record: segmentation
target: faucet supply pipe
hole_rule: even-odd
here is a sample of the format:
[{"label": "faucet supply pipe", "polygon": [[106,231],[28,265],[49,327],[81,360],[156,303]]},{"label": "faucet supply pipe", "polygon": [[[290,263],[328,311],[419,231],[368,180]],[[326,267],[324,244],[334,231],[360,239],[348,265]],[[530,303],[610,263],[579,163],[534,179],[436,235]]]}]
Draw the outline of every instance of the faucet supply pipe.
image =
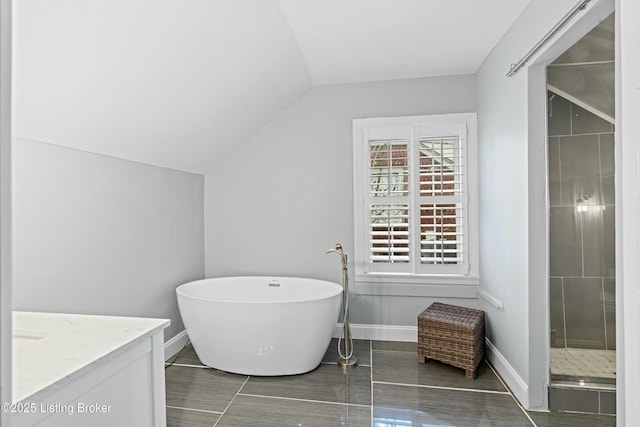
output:
[{"label": "faucet supply pipe", "polygon": [[[341,259],[342,271],[343,293],[343,328],[342,333],[338,340],[338,353],[340,358],[338,361],[338,365],[342,367],[343,370],[356,366],[357,362],[357,358],[353,354],[353,342],[350,331],[348,302],[348,277],[347,256],[344,252],[341,244],[337,243],[334,248],[327,249],[326,253],[335,253],[339,255]],[[344,340],[345,353],[342,353],[341,346],[341,342]]]}]

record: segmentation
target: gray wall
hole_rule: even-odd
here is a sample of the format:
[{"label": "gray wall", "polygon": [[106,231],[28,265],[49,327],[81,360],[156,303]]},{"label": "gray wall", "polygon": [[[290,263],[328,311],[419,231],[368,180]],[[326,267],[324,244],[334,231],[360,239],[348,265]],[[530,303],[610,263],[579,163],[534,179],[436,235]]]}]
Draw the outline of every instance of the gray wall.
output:
[{"label": "gray wall", "polygon": [[[515,63],[547,33],[575,4],[575,0],[537,0],[531,2],[494,49],[476,74],[478,91],[480,227],[480,289],[503,303],[502,311],[490,304],[482,304],[487,313],[487,335],[499,354],[493,357],[494,364],[500,362],[504,368],[501,373],[524,406],[530,408],[545,408],[548,370],[545,365],[548,354],[547,314],[548,308],[548,286],[545,219],[546,203],[545,198],[546,174],[544,156],[546,143],[544,113],[546,94],[543,74],[531,67],[550,62],[598,23],[591,11],[600,7],[605,1],[592,1],[578,24],[566,28],[519,72],[510,78],[505,76],[511,64]],[[532,91],[534,79],[541,86]],[[541,138],[531,138],[536,132]]]},{"label": "gray wall", "polygon": [[[250,274],[300,276],[341,281],[339,262],[335,255],[325,255],[325,250],[340,241],[348,253],[353,253],[352,119],[359,118],[469,112],[476,111],[474,75],[418,79],[315,87],[230,155],[205,177],[205,244],[207,277]],[[429,297],[356,295],[350,301],[352,323],[392,325],[416,325],[416,316],[434,300]],[[463,305],[475,305],[477,300],[455,301]]]},{"label": "gray wall", "polygon": [[165,332],[166,340],[184,329],[178,311],[174,288],[181,283],[203,277],[204,270],[203,237],[203,180],[202,176],[21,139],[13,139],[13,259],[14,277],[13,284],[14,310],[24,310],[170,318],[172,324]]},{"label": "gray wall", "polygon": [[[548,120],[549,144],[550,258],[550,309],[551,345],[557,347],[615,349],[615,233],[614,142],[613,125],[556,94],[551,101]],[[584,206],[585,211],[579,210],[579,205]]]}]

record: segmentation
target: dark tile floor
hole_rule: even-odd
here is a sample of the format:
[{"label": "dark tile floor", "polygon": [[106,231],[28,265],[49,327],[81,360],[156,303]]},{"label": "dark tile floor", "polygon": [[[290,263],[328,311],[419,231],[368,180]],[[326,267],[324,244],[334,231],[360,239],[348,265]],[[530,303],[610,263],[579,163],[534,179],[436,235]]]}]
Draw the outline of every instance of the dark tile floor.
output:
[{"label": "dark tile floor", "polygon": [[203,366],[190,345],[166,368],[167,419],[168,427],[322,426],[391,427],[427,426],[564,427],[596,427],[615,426],[615,417],[565,413],[536,413],[524,411],[486,362],[482,363],[475,381],[466,380],[463,370],[432,361],[422,365],[417,362],[416,343],[400,343],[356,340],[353,345],[360,364],[346,375],[334,364],[337,358],[336,343],[332,342],[320,366],[308,374],[280,377],[258,377],[230,374]]}]

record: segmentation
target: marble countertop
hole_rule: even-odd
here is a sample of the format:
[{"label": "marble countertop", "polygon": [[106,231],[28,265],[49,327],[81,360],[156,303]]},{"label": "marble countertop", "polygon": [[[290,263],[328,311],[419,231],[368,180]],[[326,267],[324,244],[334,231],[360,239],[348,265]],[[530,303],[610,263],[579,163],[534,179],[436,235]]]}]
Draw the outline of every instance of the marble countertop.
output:
[{"label": "marble countertop", "polygon": [[140,318],[57,313],[13,312],[12,365],[12,402],[20,402],[28,398],[35,399],[48,389],[72,381],[74,377],[108,360],[111,355],[161,331],[169,325],[169,320],[163,319]]}]

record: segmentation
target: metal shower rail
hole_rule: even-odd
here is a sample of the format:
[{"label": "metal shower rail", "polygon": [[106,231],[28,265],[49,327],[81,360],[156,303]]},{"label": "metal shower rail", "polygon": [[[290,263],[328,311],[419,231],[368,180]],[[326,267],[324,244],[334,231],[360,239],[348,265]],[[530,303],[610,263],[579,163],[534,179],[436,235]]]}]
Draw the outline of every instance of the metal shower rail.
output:
[{"label": "metal shower rail", "polygon": [[591,0],[582,0],[568,12],[548,33],[544,35],[542,39],[523,57],[517,62],[512,64],[509,71],[505,76],[510,77],[519,71],[526,63],[533,56],[562,28],[578,13],[585,9],[587,5]]}]

